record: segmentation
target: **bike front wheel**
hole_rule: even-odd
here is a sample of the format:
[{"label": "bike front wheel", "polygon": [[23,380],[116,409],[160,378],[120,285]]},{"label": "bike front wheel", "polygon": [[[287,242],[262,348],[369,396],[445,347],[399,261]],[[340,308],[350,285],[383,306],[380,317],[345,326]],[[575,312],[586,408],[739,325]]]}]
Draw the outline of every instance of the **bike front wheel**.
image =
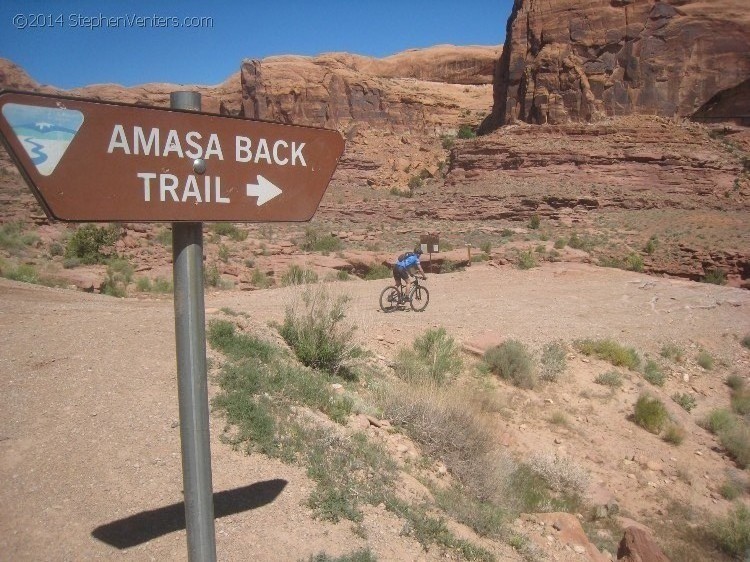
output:
[{"label": "bike front wheel", "polygon": [[424,287],[420,285],[414,287],[411,291],[409,297],[411,309],[417,312],[421,312],[426,308],[429,302],[429,291]]},{"label": "bike front wheel", "polygon": [[399,303],[399,290],[394,286],[388,286],[381,292],[379,304],[382,310],[387,313],[397,310]]}]

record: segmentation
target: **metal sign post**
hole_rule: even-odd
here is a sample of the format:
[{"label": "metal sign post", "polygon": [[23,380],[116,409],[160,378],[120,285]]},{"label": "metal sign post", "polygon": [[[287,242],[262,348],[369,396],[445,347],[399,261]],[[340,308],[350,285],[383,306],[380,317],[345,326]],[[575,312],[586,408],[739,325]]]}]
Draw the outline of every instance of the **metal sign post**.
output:
[{"label": "metal sign post", "polygon": [[[201,222],[173,223],[173,268],[175,323],[180,429],[188,556],[189,561],[216,562],[216,553],[208,404],[203,269],[203,239]],[[170,95],[171,108],[177,109],[201,111],[201,95],[194,92],[175,92]]]}]

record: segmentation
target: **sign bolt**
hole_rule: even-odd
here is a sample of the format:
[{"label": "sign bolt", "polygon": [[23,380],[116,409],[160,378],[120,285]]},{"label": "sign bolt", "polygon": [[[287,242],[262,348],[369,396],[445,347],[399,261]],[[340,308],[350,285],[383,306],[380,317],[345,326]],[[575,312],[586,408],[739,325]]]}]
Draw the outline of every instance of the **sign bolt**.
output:
[{"label": "sign bolt", "polygon": [[206,169],[206,163],[204,159],[200,158],[193,160],[193,169],[195,173],[201,175],[205,173]]}]

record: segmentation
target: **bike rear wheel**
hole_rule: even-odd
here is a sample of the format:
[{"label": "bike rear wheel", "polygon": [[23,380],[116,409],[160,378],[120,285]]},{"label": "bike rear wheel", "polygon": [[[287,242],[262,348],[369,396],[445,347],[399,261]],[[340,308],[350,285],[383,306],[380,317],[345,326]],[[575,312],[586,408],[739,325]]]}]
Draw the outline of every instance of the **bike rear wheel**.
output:
[{"label": "bike rear wheel", "polygon": [[387,313],[397,310],[399,303],[399,290],[394,286],[388,286],[381,292],[379,304],[382,310]]},{"label": "bike rear wheel", "polygon": [[415,312],[421,312],[426,308],[429,302],[429,291],[424,287],[420,285],[413,287],[409,295],[410,305]]}]

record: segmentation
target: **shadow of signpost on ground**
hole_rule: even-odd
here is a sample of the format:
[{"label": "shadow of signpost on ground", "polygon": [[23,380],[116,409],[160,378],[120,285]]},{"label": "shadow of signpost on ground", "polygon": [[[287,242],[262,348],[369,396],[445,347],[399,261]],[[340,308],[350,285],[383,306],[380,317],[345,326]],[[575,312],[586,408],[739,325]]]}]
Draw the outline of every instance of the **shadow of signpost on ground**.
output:
[{"label": "shadow of signpost on ground", "polygon": [[[186,528],[184,501],[152,510],[142,512],[98,527],[91,532],[94,538],[119,549],[126,549],[149,541],[164,535]],[[275,479],[256,483],[240,488],[219,492],[213,494],[215,519],[261,507],[274,501],[281,493],[287,484],[287,480]]]}]

